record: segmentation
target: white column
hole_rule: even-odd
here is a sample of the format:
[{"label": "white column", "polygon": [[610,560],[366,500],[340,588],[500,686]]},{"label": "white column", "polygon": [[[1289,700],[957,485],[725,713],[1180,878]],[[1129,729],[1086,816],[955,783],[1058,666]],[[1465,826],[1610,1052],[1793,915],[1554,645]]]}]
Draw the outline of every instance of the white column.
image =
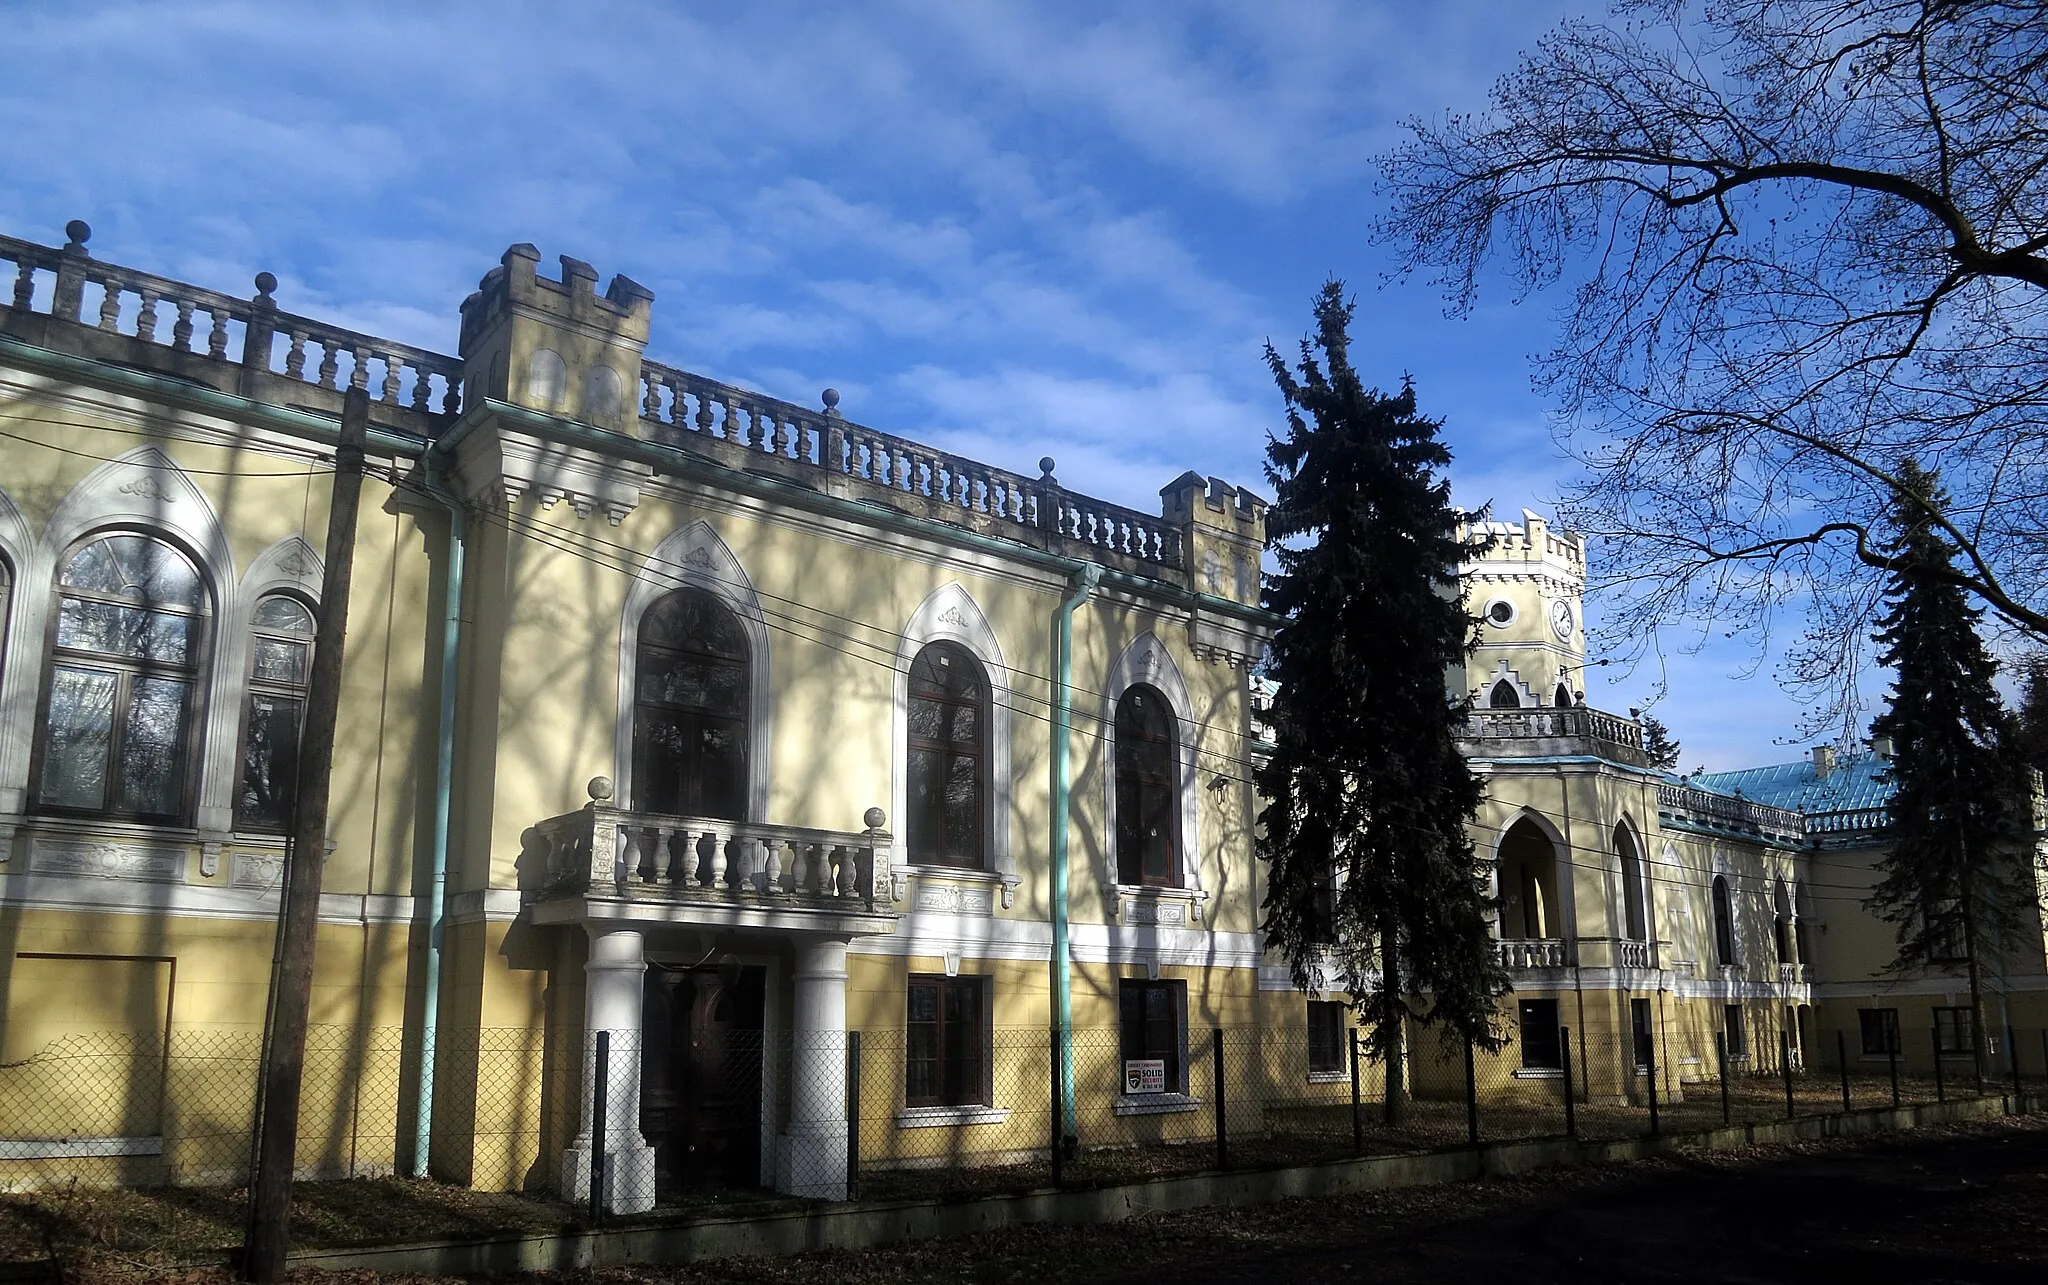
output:
[{"label": "white column", "polygon": [[846,1046],[845,997],[847,977],[845,940],[811,939],[798,947],[794,983],[794,1018],[791,1039],[790,1120],[777,1148],[776,1189],[785,1193],[819,1199],[844,1200],[847,1188]]},{"label": "white column", "polygon": [[[642,933],[591,924],[589,957],[587,961],[581,1128],[565,1155],[562,1189],[570,1201],[587,1202],[590,1195],[592,1134],[604,1138],[604,1206],[611,1213],[638,1213],[653,1207],[655,1196],[655,1156],[639,1129],[643,990],[646,967]],[[600,1031],[609,1035],[605,1121],[593,1120],[596,1050]]]}]

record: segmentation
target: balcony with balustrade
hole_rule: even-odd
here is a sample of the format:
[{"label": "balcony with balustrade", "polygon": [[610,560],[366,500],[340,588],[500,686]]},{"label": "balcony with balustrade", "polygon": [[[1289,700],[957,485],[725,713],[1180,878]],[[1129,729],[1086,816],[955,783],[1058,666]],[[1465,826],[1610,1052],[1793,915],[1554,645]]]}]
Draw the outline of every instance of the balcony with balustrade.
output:
[{"label": "balcony with balustrade", "polygon": [[1641,727],[1637,720],[1584,706],[1559,706],[1509,709],[1473,708],[1462,736],[1468,753],[1475,758],[1518,758],[1590,757],[1637,766],[1646,766]]},{"label": "balcony with balustrade", "polygon": [[1509,938],[1493,940],[1492,945],[1494,960],[1511,974],[1567,968],[1572,961],[1571,943],[1565,938]]},{"label": "balcony with balustrade", "polygon": [[522,873],[534,903],[534,923],[606,922],[647,927],[668,925],[736,930],[789,931],[847,937],[893,933],[896,916],[890,908],[894,884],[889,871],[889,836],[881,808],[868,809],[861,831],[836,831],[636,811],[615,806],[609,780],[601,777],[590,782],[591,802],[580,810],[537,822],[529,849],[539,855],[538,869]]}]

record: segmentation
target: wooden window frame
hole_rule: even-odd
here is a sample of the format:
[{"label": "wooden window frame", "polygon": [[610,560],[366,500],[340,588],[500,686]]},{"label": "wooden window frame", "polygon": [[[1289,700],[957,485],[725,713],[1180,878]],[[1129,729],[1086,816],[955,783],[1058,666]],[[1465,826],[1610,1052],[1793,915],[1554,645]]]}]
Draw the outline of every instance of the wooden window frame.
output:
[{"label": "wooden window frame", "polygon": [[[1120,1061],[1161,1056],[1167,1062],[1164,1094],[1185,1095],[1187,1090],[1188,1057],[1187,1038],[1187,1000],[1186,981],[1178,979],[1153,980],[1126,978],[1119,981],[1118,1049]],[[1163,1044],[1156,1047],[1148,1040],[1150,1020],[1143,1016],[1143,995],[1150,992],[1162,992],[1168,995],[1173,1013],[1173,1031]],[[1139,995],[1139,1028],[1134,1032],[1130,1023],[1128,996]]]},{"label": "wooden window frame", "polygon": [[[1901,1036],[1902,1032],[1898,1009],[1894,1007],[1871,1007],[1857,1010],[1859,1021],[1859,1041],[1862,1056],[1882,1056],[1903,1051]],[[1889,1048],[1884,1044],[1889,1038]]]},{"label": "wooden window frame", "polygon": [[[971,855],[956,857],[945,852],[947,836],[943,826],[932,847],[934,837],[920,833],[920,813],[912,806],[903,824],[906,857],[911,865],[980,871],[988,869],[989,802],[993,793],[992,712],[992,688],[986,667],[970,649],[952,641],[940,640],[924,644],[912,659],[907,687],[904,762],[907,801],[916,788],[915,763],[918,751],[949,756],[968,757],[961,742],[930,740],[917,736],[915,711],[920,702],[975,710],[976,728],[971,754],[976,795]],[[917,674],[927,657],[935,652],[971,667],[980,694],[973,699],[919,693]]]},{"label": "wooden window frame", "polygon": [[[1341,1001],[1323,1001],[1311,999],[1306,1001],[1307,1039],[1307,1062],[1309,1074],[1323,1076],[1344,1074],[1348,1068],[1345,1012],[1349,1006]],[[1319,1031],[1319,1026],[1328,1028]]]},{"label": "wooden window frame", "polygon": [[[234,806],[234,827],[238,833],[283,834],[291,827],[291,812],[295,807],[298,781],[293,781],[284,819],[275,825],[252,821],[244,815],[243,801],[247,770],[248,739],[254,722],[254,702],[261,696],[296,700],[302,704],[299,734],[303,738],[305,705],[308,699],[318,625],[317,607],[296,593],[273,591],[262,594],[255,604],[259,612],[263,603],[275,599],[284,599],[306,610],[313,620],[314,633],[294,634],[258,626],[251,615],[249,656],[246,671],[246,687],[238,730]],[[305,647],[306,666],[303,680],[296,684],[257,676],[258,640],[268,638],[300,643]]]},{"label": "wooden window frame", "polygon": [[[906,1032],[904,1098],[906,1108],[960,1107],[985,1107],[991,1105],[992,986],[989,978],[980,975],[948,976],[925,974],[910,974],[906,989]],[[935,1053],[932,1083],[938,1090],[933,1094],[913,1095],[910,1090],[909,1034],[912,1027],[920,1024],[910,1020],[912,994],[922,987],[934,991],[933,1041]],[[973,1066],[966,1086],[956,1093],[948,1093],[949,1073],[955,1052],[950,1045],[946,998],[949,992],[972,992],[978,1016],[968,1037],[973,1053]]]},{"label": "wooden window frame", "polygon": [[[50,590],[51,611],[45,625],[42,677],[35,718],[30,780],[30,808],[37,815],[170,827],[189,826],[195,809],[198,779],[203,764],[210,675],[219,603],[202,560],[159,532],[145,528],[113,527],[95,530],[74,541],[57,560]],[[198,610],[149,604],[141,609],[180,616],[192,621],[187,663],[180,666],[57,645],[63,601],[68,598],[135,609],[139,604],[132,599],[63,585],[64,569],[90,545],[120,537],[134,537],[168,548],[192,568],[205,602]],[[97,809],[45,803],[42,799],[55,671],[60,666],[115,675],[116,687],[108,734],[105,804]],[[177,802],[174,811],[155,813],[117,808],[135,680],[156,676],[186,683],[186,695]]]},{"label": "wooden window frame", "polygon": [[[1113,839],[1116,846],[1117,876],[1120,885],[1179,889],[1185,886],[1180,799],[1180,721],[1162,692],[1148,684],[1132,684],[1118,699],[1114,719],[1115,753],[1113,790],[1116,802],[1116,828]],[[1145,876],[1142,851],[1128,860],[1124,851],[1127,826],[1140,823],[1148,796],[1155,790],[1163,801],[1168,830],[1168,871],[1159,879]],[[1155,701],[1165,721],[1164,737],[1142,735],[1131,702],[1135,696]],[[1138,745],[1163,747],[1166,769],[1164,775],[1143,772],[1136,763]],[[1127,779],[1134,788],[1130,811],[1136,816],[1126,816],[1125,789]]]},{"label": "wooden window frame", "polygon": [[[731,606],[710,590],[695,586],[685,586],[657,596],[642,613],[635,641],[632,681],[633,806],[636,810],[737,821],[747,820],[751,757],[758,749],[752,742],[749,713],[753,684],[757,681],[750,649],[745,646],[745,628]],[[715,726],[732,730],[739,746],[736,792],[730,816],[721,816],[706,804],[701,756],[695,760],[697,775],[692,778],[686,770],[677,784],[676,811],[655,806],[656,777],[645,733],[650,712],[685,721],[693,728]],[[642,696],[641,679],[651,652],[694,659],[738,670],[743,677],[738,700],[740,712],[728,715],[713,710],[649,701]],[[697,598],[721,614],[741,642],[736,655],[724,655],[707,649],[675,645],[649,636],[648,621],[667,604],[680,598]]]}]

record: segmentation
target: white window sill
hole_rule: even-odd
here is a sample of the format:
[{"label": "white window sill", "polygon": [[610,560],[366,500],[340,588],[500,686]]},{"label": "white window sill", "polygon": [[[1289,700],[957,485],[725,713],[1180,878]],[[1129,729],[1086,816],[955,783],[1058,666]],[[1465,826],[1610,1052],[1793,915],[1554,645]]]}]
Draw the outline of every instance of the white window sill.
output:
[{"label": "white window sill", "polygon": [[1347,1071],[1330,1070],[1332,1071],[1310,1071],[1307,1075],[1307,1083],[1318,1084],[1348,1082],[1350,1077]]},{"label": "white window sill", "polygon": [[1561,1079],[1563,1075],[1562,1068],[1534,1067],[1515,1068],[1511,1073],[1512,1078],[1519,1079],[1541,1080],[1548,1079]]},{"label": "white window sill", "polygon": [[0,1160],[76,1159],[81,1158],[147,1156],[162,1156],[164,1148],[162,1136],[139,1136],[135,1137],[96,1137],[41,1139],[0,1139]]},{"label": "white window sill", "polygon": [[1165,1114],[1195,1111],[1205,1104],[1203,1100],[1178,1093],[1120,1095],[1113,1106],[1113,1113],[1120,1117]]},{"label": "white window sill", "polygon": [[895,1125],[900,1128],[921,1128],[997,1124],[1006,1123],[1011,1111],[982,1105],[907,1108],[895,1115]]}]

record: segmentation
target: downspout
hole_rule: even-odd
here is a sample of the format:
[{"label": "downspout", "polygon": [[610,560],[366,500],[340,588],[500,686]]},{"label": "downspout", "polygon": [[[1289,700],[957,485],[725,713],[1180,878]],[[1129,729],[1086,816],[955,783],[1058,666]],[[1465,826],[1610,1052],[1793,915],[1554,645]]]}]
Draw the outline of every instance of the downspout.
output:
[{"label": "downspout", "polygon": [[1051,964],[1055,999],[1055,1031],[1060,1044],[1060,1085],[1064,1140],[1077,1138],[1072,1037],[1071,969],[1068,912],[1068,864],[1071,788],[1070,744],[1073,611],[1090,596],[1102,577],[1102,567],[1090,561],[1077,568],[1071,581],[1072,591],[1055,612],[1056,658],[1053,704],[1052,805],[1052,887],[1053,945]]},{"label": "downspout", "polygon": [[448,861],[460,632],[460,612],[464,585],[465,510],[459,499],[445,487],[435,457],[439,452],[431,449],[423,460],[421,474],[428,492],[447,509],[449,524],[444,558],[445,578],[434,802],[430,840],[431,870],[428,894],[427,935],[413,1176],[429,1177],[432,1138],[439,993],[444,941],[444,908]]}]

